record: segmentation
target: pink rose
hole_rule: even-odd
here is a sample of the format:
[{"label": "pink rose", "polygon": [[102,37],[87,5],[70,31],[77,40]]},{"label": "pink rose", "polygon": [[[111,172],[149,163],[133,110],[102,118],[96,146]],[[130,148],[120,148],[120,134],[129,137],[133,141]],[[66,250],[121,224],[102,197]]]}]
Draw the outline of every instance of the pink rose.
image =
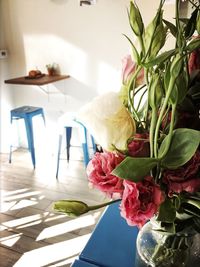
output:
[{"label": "pink rose", "polygon": [[200,151],[197,150],[193,157],[187,163],[180,167],[174,170],[165,170],[163,173],[163,182],[167,184],[168,188],[168,194],[171,195],[174,193],[179,193],[183,191],[185,191],[191,193],[198,191],[200,188],[200,172],[199,174],[200,168]]},{"label": "pink rose", "polygon": [[111,197],[118,195],[118,198],[122,198],[121,197],[123,190],[123,180],[116,176],[110,173],[115,169],[115,168],[124,158],[124,156],[118,154],[113,152],[107,152],[99,153],[97,152],[89,163],[87,167],[87,173],[89,182],[96,188],[104,192],[110,196]]},{"label": "pink rose", "polygon": [[[136,66],[131,57],[131,55],[128,55],[122,59],[122,80],[123,84],[129,83],[128,82],[132,73],[134,73],[136,69]],[[144,70],[142,69],[137,77],[136,82],[136,86],[138,86],[142,84],[144,80]]]},{"label": "pink rose", "polygon": [[135,133],[134,138],[128,145],[128,155],[134,157],[148,157],[150,153],[149,139],[149,135],[145,133],[143,134],[136,134]]},{"label": "pink rose", "polygon": [[121,216],[125,218],[127,222],[130,226],[137,226],[141,228],[157,211],[159,206],[163,200],[163,195],[161,191],[159,186],[155,184],[151,176],[146,176],[142,182],[135,183],[130,181],[124,180],[123,184],[124,186],[124,192],[122,197],[122,201],[120,206],[121,212]]}]

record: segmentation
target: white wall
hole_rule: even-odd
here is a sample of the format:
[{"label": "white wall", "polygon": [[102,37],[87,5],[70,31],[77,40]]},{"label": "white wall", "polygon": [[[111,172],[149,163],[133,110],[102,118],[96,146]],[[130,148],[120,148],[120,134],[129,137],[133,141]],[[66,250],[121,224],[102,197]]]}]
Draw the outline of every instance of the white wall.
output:
[{"label": "white wall", "polygon": [[[6,143],[10,133],[10,127],[9,129],[10,123],[10,119],[9,115],[10,115],[9,111],[13,105],[13,95],[10,89],[10,88],[5,89],[4,80],[4,78],[8,75],[9,71],[9,60],[7,59],[0,59],[0,152],[5,150],[6,149],[7,149]],[[0,49],[6,49],[8,46],[7,38],[6,37],[7,33],[5,23],[6,17],[6,13],[3,12],[4,8],[4,2],[0,0]]]},{"label": "white wall", "polygon": [[[7,48],[9,52],[9,59],[0,62],[1,74],[1,82],[0,86],[1,98],[1,151],[5,151],[8,147],[8,138],[9,112],[12,107],[24,105],[29,105],[42,106],[45,110],[47,118],[51,129],[55,129],[57,118],[63,113],[67,111],[75,111],[95,96],[104,92],[111,90],[120,90],[121,59],[129,52],[129,46],[128,41],[121,35],[124,33],[131,37],[131,33],[128,22],[127,11],[129,4],[129,0],[97,0],[97,4],[93,6],[84,6],[80,7],[77,0],[0,0],[1,6],[1,17],[4,35],[0,44],[3,48]],[[19,86],[4,84],[5,79],[26,75],[30,69],[39,68],[42,72],[46,72],[45,64],[54,62],[58,63],[62,74],[67,74],[72,75],[70,79],[48,86],[47,89],[59,92],[61,93],[48,96],[41,90],[34,86]],[[145,24],[151,19],[156,10],[159,1],[137,0],[138,4],[144,16]],[[172,19],[174,12],[174,5],[167,5],[166,8],[165,18]]]}]

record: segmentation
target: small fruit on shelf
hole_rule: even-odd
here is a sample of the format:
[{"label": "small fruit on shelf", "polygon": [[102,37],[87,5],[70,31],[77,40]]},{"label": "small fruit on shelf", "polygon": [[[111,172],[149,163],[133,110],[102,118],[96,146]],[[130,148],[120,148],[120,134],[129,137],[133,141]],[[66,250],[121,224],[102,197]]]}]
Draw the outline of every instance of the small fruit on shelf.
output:
[{"label": "small fruit on shelf", "polygon": [[41,75],[42,74],[40,70],[30,70],[29,73],[29,77],[36,77]]}]

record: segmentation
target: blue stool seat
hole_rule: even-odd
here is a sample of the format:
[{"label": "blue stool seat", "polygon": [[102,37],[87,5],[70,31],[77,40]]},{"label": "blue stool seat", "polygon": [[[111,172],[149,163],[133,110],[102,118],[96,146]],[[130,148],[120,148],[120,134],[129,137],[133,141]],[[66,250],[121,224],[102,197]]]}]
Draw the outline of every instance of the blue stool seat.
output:
[{"label": "blue stool seat", "polygon": [[[26,131],[27,138],[28,144],[28,148],[31,154],[32,163],[34,168],[36,163],[35,156],[34,139],[33,130],[32,119],[34,116],[41,115],[45,124],[45,118],[43,110],[43,108],[39,107],[27,106],[24,106],[11,110],[11,122],[12,124],[13,120],[24,119]],[[10,146],[9,163],[11,163],[12,151],[12,145]]]},{"label": "blue stool seat", "polygon": [[[88,147],[88,132],[86,128],[80,121],[76,120],[75,116],[71,116],[73,117],[66,119],[66,123],[65,124],[63,120],[62,126],[64,127],[66,140],[66,148],[67,160],[69,163],[70,155],[70,149],[71,143],[72,131],[74,127],[79,128],[79,131],[81,131],[81,142],[83,153],[83,157],[85,168],[89,162],[90,158]],[[63,133],[60,133],[59,135],[58,148],[57,161],[57,165],[56,178],[58,178],[59,166],[60,160],[60,156],[62,144]],[[96,151],[96,145],[94,139],[92,135],[90,135],[93,151],[94,154]],[[70,113],[69,118],[71,115]],[[66,116],[65,114],[64,119]]]}]

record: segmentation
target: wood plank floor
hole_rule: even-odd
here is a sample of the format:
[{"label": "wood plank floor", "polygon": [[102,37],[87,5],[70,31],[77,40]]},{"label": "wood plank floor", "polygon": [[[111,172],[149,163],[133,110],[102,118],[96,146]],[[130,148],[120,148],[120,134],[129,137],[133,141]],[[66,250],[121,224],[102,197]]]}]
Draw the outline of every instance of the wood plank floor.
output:
[{"label": "wood plank floor", "polygon": [[46,267],[65,266],[69,267],[85,245],[93,230],[103,210],[95,211],[74,219],[53,211],[52,206],[53,202],[60,199],[78,199],[86,202],[89,204],[97,204],[106,201],[105,196],[98,191],[89,188],[83,162],[79,160],[72,160],[67,164],[66,160],[61,161],[58,181],[55,177],[56,167],[56,161],[55,156],[37,155],[37,162],[36,169],[33,170],[29,153],[25,150],[20,149],[13,153],[12,164],[8,164],[8,154],[0,154],[0,186],[1,190],[0,223],[0,267],[37,267],[41,266]]}]

